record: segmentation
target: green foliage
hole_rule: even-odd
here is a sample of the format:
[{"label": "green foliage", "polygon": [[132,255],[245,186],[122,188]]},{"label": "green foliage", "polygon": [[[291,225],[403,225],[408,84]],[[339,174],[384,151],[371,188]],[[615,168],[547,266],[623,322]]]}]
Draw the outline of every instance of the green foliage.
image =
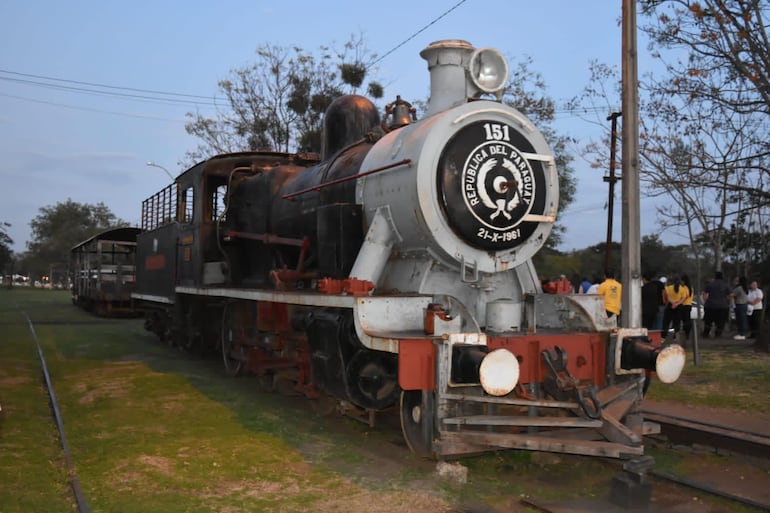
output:
[{"label": "green foliage", "polygon": [[339,65],[340,72],[342,81],[347,84],[351,85],[352,87],[357,88],[361,86],[366,75],[367,70],[363,63],[343,63]]},{"label": "green foliage", "polygon": [[367,88],[367,92],[370,97],[378,99],[384,97],[384,87],[380,83],[372,81],[369,84]]},{"label": "green foliage", "polygon": [[63,268],[69,260],[71,248],[96,234],[105,230],[122,226],[128,226],[126,222],[116,217],[104,203],[91,204],[79,203],[68,199],[51,206],[46,206],[39,209],[39,214],[30,222],[31,232],[31,240],[27,242],[27,250],[23,264],[26,272],[40,276],[47,274],[53,264]]},{"label": "green foliage", "polygon": [[[309,52],[299,47],[288,48],[264,43],[257,48],[255,63],[247,67],[231,70],[229,79],[219,82],[219,88],[227,99],[228,109],[222,111],[214,118],[207,118],[198,113],[187,113],[186,132],[201,139],[198,147],[186,156],[189,163],[223,152],[258,150],[321,152],[321,134],[323,113],[334,99],[346,93],[355,93],[368,79],[369,66],[375,56],[369,53],[361,36],[352,36],[339,50],[323,45],[315,52]],[[382,85],[370,81],[368,91],[375,98],[382,97]]]},{"label": "green foliage", "polygon": [[[77,473],[92,511],[129,512],[176,512],[369,511],[371,504],[387,504],[390,511],[411,511],[416,500],[432,512],[441,498],[424,499],[422,495],[396,485],[405,482],[400,474],[392,476],[375,464],[362,447],[372,443],[388,448],[393,432],[384,435],[358,428],[358,423],[312,415],[306,399],[258,392],[255,378],[234,379],[223,374],[220,359],[208,363],[161,344],[142,328],[142,320],[96,319],[71,305],[67,292],[17,288],[11,291],[0,290],[0,347],[0,400],[3,405],[0,468],[4,469],[0,494],[3,513],[38,511],[73,511],[69,481],[45,394],[40,385],[40,367],[22,310],[32,319],[49,367]],[[417,481],[429,481],[434,465],[416,460],[408,469]],[[356,470],[363,466],[378,471],[369,484]],[[328,429],[332,421],[338,429]]]},{"label": "green foliage", "polygon": [[6,273],[10,272],[10,267],[13,260],[13,252],[11,248],[13,241],[11,237],[7,233],[6,228],[12,226],[6,222],[0,222],[0,276]]},{"label": "green foliage", "polygon": [[[580,278],[585,277],[592,281],[596,278],[602,279],[607,262],[607,253],[606,242],[600,242],[584,248],[565,253],[553,249],[545,248],[535,255],[533,260],[541,279],[553,279],[564,273],[573,282]],[[640,246],[641,273],[652,277],[688,274],[693,285],[697,287],[704,280],[697,275],[698,266],[690,246],[674,246],[664,245],[657,234],[643,236]],[[612,242],[609,249],[609,267],[615,270],[618,279],[620,279],[622,247],[620,242]],[[708,252],[700,253],[701,260],[701,268],[705,270],[705,275],[710,275],[714,269],[713,262]]]}]

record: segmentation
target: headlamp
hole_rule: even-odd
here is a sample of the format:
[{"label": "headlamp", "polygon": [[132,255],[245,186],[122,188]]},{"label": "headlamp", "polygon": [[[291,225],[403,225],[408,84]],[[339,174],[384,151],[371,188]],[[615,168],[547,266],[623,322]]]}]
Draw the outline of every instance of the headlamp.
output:
[{"label": "headlamp", "polygon": [[492,48],[481,48],[474,51],[470,59],[469,68],[471,79],[477,88],[486,93],[496,93],[502,89],[508,78],[508,65],[506,60],[499,51]]},{"label": "headlamp", "polygon": [[508,394],[514,389],[518,382],[520,372],[519,363],[515,355],[506,349],[500,348],[490,352],[484,357],[479,368],[479,372],[480,382],[484,391],[493,396],[503,396]]}]

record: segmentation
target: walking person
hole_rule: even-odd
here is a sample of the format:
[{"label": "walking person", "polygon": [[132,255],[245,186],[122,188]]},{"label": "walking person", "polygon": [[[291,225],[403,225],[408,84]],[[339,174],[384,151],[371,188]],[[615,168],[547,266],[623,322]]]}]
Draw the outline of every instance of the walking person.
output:
[{"label": "walking person", "polygon": [[748,299],[748,304],[752,310],[749,319],[750,333],[749,338],[757,338],[759,335],[760,326],[763,319],[763,292],[758,286],[757,281],[752,281],[749,286]]},{"label": "walking person", "polygon": [[729,300],[730,288],[724,280],[722,271],[716,271],[713,279],[708,282],[704,288],[702,295],[704,306],[704,326],[702,334],[703,338],[707,338],[710,332],[712,322],[714,325],[716,338],[721,336],[728,318],[729,312]]},{"label": "walking person", "polygon": [[746,277],[741,277],[733,279],[733,289],[730,296],[734,305],[737,329],[738,333],[733,338],[736,340],[745,340],[748,329],[748,298],[747,291],[748,289]]}]

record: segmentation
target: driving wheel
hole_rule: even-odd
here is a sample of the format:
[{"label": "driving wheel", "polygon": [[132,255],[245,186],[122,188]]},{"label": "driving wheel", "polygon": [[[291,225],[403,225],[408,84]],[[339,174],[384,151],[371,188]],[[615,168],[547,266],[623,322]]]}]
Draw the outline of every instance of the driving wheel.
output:
[{"label": "driving wheel", "polygon": [[416,454],[425,458],[433,457],[434,424],[433,420],[434,402],[434,393],[430,391],[417,391],[402,391],[400,402],[400,415],[403,435],[409,448]]},{"label": "driving wheel", "polygon": [[237,376],[242,372],[244,357],[243,345],[239,344],[239,338],[243,328],[239,325],[236,310],[232,305],[226,305],[222,317],[221,342],[222,353],[225,370],[228,375]]}]

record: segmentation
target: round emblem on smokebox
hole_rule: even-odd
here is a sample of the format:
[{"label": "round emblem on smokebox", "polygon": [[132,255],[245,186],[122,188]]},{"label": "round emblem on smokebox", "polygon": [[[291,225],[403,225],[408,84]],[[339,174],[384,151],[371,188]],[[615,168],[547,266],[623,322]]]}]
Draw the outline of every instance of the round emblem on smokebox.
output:
[{"label": "round emblem on smokebox", "polygon": [[442,207],[453,230],[471,245],[484,249],[501,250],[512,248],[522,243],[536,229],[537,223],[524,221],[524,217],[530,213],[542,213],[544,201],[544,175],[540,162],[527,160],[523,153],[535,153],[531,143],[519,132],[509,125],[489,122],[477,122],[466,127],[456,134],[446,147],[439,164],[438,185],[443,201]]}]

